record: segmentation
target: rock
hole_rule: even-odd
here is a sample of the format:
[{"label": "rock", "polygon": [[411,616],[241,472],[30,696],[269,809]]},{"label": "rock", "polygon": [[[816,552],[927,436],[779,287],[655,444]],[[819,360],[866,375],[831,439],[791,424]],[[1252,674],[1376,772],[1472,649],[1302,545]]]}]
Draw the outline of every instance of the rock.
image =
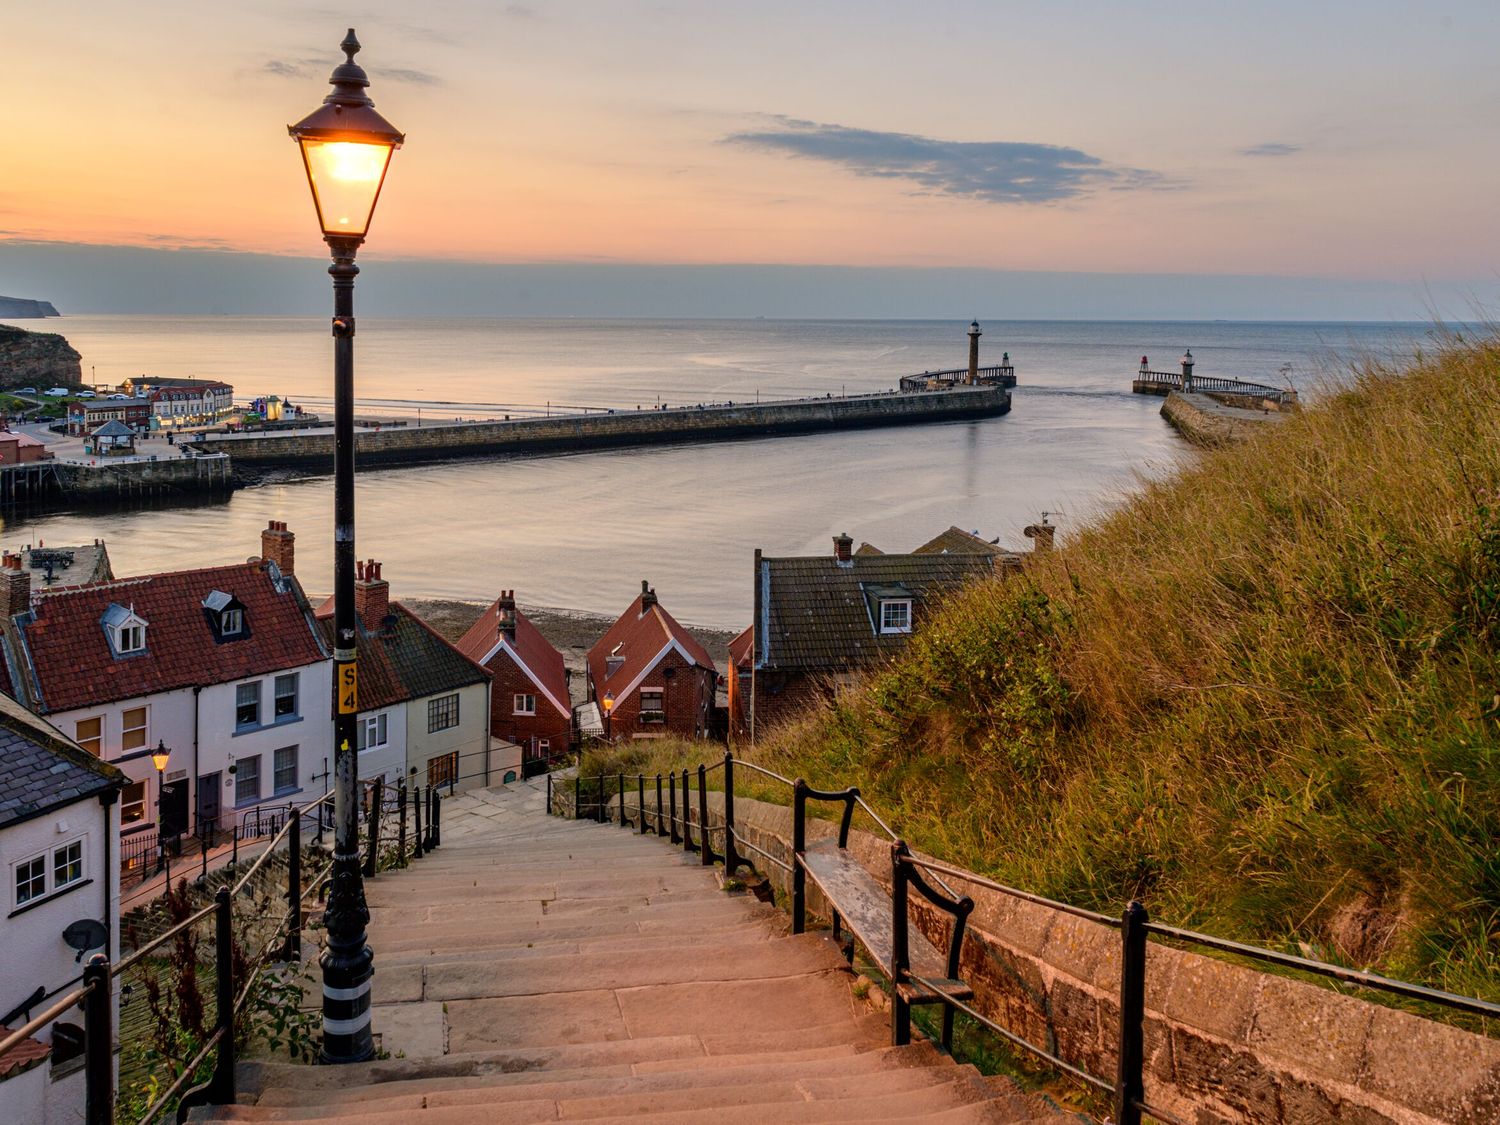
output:
[{"label": "rock", "polygon": [[52,386],[77,387],[81,385],[81,356],[61,335],[35,332],[0,324],[0,389],[34,385],[41,392]]},{"label": "rock", "polygon": [[0,296],[0,317],[12,319],[56,317],[60,315],[56,309],[50,302],[38,300]]}]

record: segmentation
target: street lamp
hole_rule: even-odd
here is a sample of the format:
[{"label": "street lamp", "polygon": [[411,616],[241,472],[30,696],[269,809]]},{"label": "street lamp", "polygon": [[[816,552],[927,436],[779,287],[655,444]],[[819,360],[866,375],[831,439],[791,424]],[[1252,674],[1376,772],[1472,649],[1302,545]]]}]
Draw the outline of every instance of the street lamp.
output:
[{"label": "street lamp", "polygon": [[392,153],[405,137],[377,112],[365,91],[370,81],[354,59],[361,46],[351,28],[340,46],[347,58],[331,74],[332,91],[319,108],[288,130],[300,148],[322,234],[331,251],[334,298],[335,466],[334,561],[335,836],[331,886],[325,917],[327,936],[321,959],[323,974],[323,1062],[367,1061],[374,1053],[370,1019],[372,955],[366,944],[367,907],[362,884],[357,823],[358,799],[355,753],[358,704],[354,592],[355,526],[353,408],[353,283],[359,271],[353,261],[368,229]]},{"label": "street lamp", "polygon": [[166,848],[164,810],[164,771],[169,761],[170,752],[164,745],[164,741],[159,739],[158,747],[149,755],[158,775],[158,833],[157,837],[158,851],[158,873],[165,865]]},{"label": "street lamp", "polygon": [[605,739],[606,743],[612,741],[611,720],[612,713],[615,703],[615,698],[612,692],[606,692],[603,701]]}]

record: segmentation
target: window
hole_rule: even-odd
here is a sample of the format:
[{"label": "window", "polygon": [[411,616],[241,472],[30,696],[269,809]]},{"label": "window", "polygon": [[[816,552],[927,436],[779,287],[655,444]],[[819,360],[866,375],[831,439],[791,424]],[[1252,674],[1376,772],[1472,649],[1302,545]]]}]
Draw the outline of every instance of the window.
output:
[{"label": "window", "polygon": [[123,789],[121,799],[121,826],[144,822],[146,818],[146,783],[142,781],[128,784]]},{"label": "window", "polygon": [[640,694],[640,722],[645,723],[657,723],[665,721],[664,696],[662,689],[643,689]]},{"label": "window", "polygon": [[243,610],[238,608],[224,610],[220,619],[220,631],[222,636],[237,636],[243,631]]},{"label": "window", "polygon": [[46,892],[46,876],[45,857],[40,855],[15,865],[15,904],[19,906],[43,896]]},{"label": "window", "polygon": [[122,626],[119,630],[117,644],[120,654],[126,654],[143,651],[145,647],[144,632],[143,626],[136,624]]},{"label": "window", "polygon": [[298,789],[298,747],[278,748],[274,753],[274,792],[281,793]]},{"label": "window", "polygon": [[357,730],[357,750],[363,751],[386,746],[388,738],[387,724],[388,718],[387,712],[363,717],[360,721]]},{"label": "window", "polygon": [[540,739],[537,744],[539,756],[548,757],[550,753],[550,739]]},{"label": "window", "polygon": [[259,755],[238,759],[236,763],[235,786],[235,799],[237,804],[259,800],[260,794]]},{"label": "window", "polygon": [[83,880],[83,845],[82,840],[77,840],[54,850],[52,854],[53,864],[53,890],[58,890]]},{"label": "window", "polygon": [[450,783],[456,781],[457,773],[458,755],[456,751],[449,754],[428,760],[428,786],[436,786]]},{"label": "window", "polygon": [[298,713],[298,674],[292,673],[276,676],[274,687],[274,714],[277,719],[295,717]]},{"label": "window", "polygon": [[258,726],[260,719],[260,684],[257,680],[237,685],[236,692],[236,727]]},{"label": "window", "polygon": [[900,633],[907,633],[911,631],[911,600],[881,600],[880,605],[880,630],[881,634]]},{"label": "window", "polygon": [[121,752],[126,752],[139,749],[148,743],[147,724],[147,707],[125,710],[122,715]]},{"label": "window", "polygon": [[101,753],[102,731],[102,717],[88,718],[75,722],[75,741],[85,750],[94,756],[99,757]]},{"label": "window", "polygon": [[513,702],[513,715],[536,715],[536,698],[534,694],[515,694]]},{"label": "window", "polygon": [[459,722],[459,698],[458,693],[430,700],[428,704],[428,732],[432,733],[457,726]]}]

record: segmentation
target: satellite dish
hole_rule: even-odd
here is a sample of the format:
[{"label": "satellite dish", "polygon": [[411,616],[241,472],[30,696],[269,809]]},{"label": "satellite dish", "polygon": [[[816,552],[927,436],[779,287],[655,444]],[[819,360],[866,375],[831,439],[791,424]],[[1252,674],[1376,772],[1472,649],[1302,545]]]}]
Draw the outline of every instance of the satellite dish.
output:
[{"label": "satellite dish", "polygon": [[75,963],[81,962],[84,953],[104,946],[107,940],[108,932],[105,926],[98,921],[90,919],[81,919],[71,923],[64,929],[62,936],[65,943],[76,951]]}]

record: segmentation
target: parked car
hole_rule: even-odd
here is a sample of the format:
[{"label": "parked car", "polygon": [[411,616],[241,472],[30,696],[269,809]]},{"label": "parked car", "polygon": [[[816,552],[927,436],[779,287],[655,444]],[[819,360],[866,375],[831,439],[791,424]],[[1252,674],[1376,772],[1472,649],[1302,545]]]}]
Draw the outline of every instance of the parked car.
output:
[{"label": "parked car", "polygon": [[49,389],[44,393],[50,397],[67,397],[71,392],[65,387],[54,387]]},{"label": "parked car", "polygon": [[122,393],[114,393],[107,396],[109,400],[127,400],[131,397]]},{"label": "parked car", "polygon": [[83,390],[77,393],[76,397],[80,399],[92,399],[97,397],[94,391],[87,390]]},{"label": "parked car", "polygon": [[18,388],[15,393],[18,394],[27,394],[34,395],[38,393],[37,388],[29,386]]}]

